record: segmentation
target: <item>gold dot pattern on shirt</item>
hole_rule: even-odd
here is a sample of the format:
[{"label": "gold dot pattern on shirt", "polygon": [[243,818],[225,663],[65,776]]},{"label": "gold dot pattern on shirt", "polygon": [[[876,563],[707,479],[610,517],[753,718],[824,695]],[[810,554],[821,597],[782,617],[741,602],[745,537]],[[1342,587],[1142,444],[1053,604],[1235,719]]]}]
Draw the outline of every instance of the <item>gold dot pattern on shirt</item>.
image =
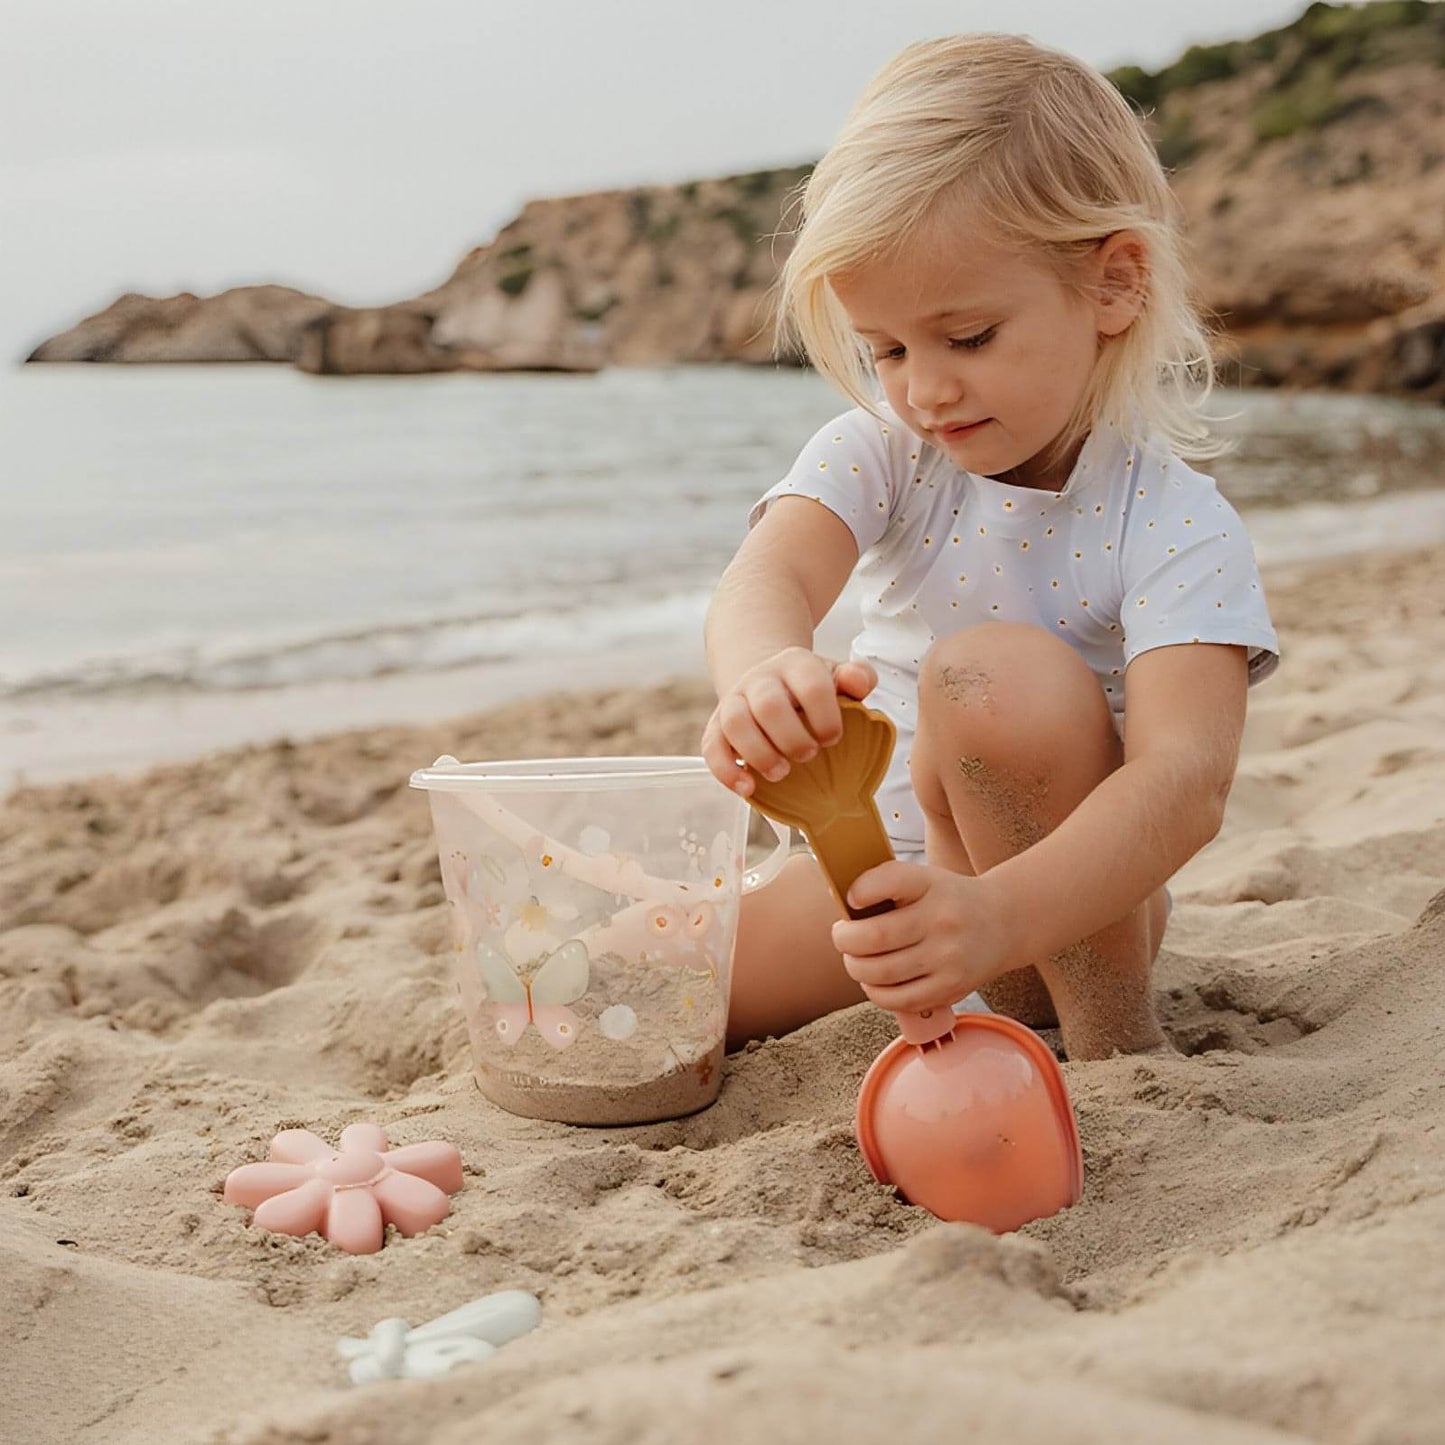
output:
[{"label": "gold dot pattern on shirt", "polygon": [[884,436],[890,434],[890,428],[885,425],[881,426],[881,431]]},{"label": "gold dot pattern on shirt", "polygon": [[1048,537],[1053,535],[1055,530],[1053,526],[1051,526],[1046,529],[1045,536]]},{"label": "gold dot pattern on shirt", "polygon": [[861,469],[858,465],[855,464],[851,466],[851,472],[854,474],[859,474]]},{"label": "gold dot pattern on shirt", "polygon": [[1144,498],[1146,495],[1146,490],[1143,488],[1138,488],[1137,494],[1139,498]]},{"label": "gold dot pattern on shirt", "polygon": [[1058,624],[1061,627],[1066,627],[1067,623],[1065,619],[1060,618]]},{"label": "gold dot pattern on shirt", "polygon": [[1137,601],[1137,606],[1143,608],[1147,603],[1147,598],[1141,596]]},{"label": "gold dot pattern on shirt", "polygon": [[930,546],[932,541],[931,536],[925,536],[923,544],[926,546]]},{"label": "gold dot pattern on shirt", "polygon": [[991,611],[996,612],[1000,610],[998,604],[992,604]]},{"label": "gold dot pattern on shirt", "polygon": [[1102,504],[1100,504],[1095,506],[1095,514],[1098,515],[1102,514],[1103,510]]},{"label": "gold dot pattern on shirt", "polygon": [[1020,550],[1025,551],[1029,550],[1030,544],[1028,540],[1023,540],[1020,544]]},{"label": "gold dot pattern on shirt", "polygon": [[1056,590],[1060,587],[1060,583],[1058,579],[1053,579],[1051,582],[1051,587]]},{"label": "gold dot pattern on shirt", "polygon": [[1081,599],[1081,607],[1088,608],[1089,604],[1088,599]]},{"label": "gold dot pattern on shirt", "polygon": [[967,582],[967,578],[966,574],[960,574],[958,580],[960,584],[964,584]]},{"label": "gold dot pattern on shirt", "polygon": [[1000,564],[994,564],[994,571],[996,575],[1001,575],[1003,570]]},{"label": "gold dot pattern on shirt", "polygon": [[955,544],[960,544],[961,538],[957,535],[952,536],[952,542]]},{"label": "gold dot pattern on shirt", "polygon": [[820,470],[827,470],[827,465],[826,461],[820,461],[818,465]]},{"label": "gold dot pattern on shirt", "polygon": [[978,530],[979,535],[987,535],[986,527],[981,525]]},{"label": "gold dot pattern on shirt", "polygon": [[1009,511],[1013,510],[1013,502],[1010,500],[1006,500],[1003,504],[1004,510]]},{"label": "gold dot pattern on shirt", "polygon": [[1112,551],[1112,541],[1105,542],[1104,549],[1106,551]]},{"label": "gold dot pattern on shirt", "polygon": [[837,435],[833,437],[833,443],[841,443],[844,439],[842,435]]},{"label": "gold dot pattern on shirt", "polygon": [[1193,525],[1193,519],[1186,517],[1184,520],[1184,525]]},{"label": "gold dot pattern on shirt", "polygon": [[1082,559],[1082,552],[1076,549],[1073,554],[1076,559]]},{"label": "gold dot pattern on shirt", "polygon": [[1153,519],[1148,522],[1148,528],[1151,530],[1155,528],[1156,523]]},{"label": "gold dot pattern on shirt", "polygon": [[1175,555],[1177,551],[1177,547],[1171,546],[1167,548],[1167,555]]}]

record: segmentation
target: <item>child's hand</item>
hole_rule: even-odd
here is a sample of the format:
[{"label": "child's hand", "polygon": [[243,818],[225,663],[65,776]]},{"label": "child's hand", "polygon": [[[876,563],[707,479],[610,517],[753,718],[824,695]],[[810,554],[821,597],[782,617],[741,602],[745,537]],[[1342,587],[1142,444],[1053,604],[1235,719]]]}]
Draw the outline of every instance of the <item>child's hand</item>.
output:
[{"label": "child's hand", "polygon": [[844,956],[845,969],[875,1004],[895,1012],[917,1013],[951,1004],[1029,960],[1018,958],[1010,917],[988,879],[971,877],[933,866],[890,861],[860,874],[848,892],[849,905],[858,910],[891,898],[898,906],[892,911],[865,919],[843,919],[832,926],[833,943]]},{"label": "child's hand", "polygon": [[[835,744],[842,736],[842,718],[837,699],[839,692],[859,700],[876,686],[877,674],[869,664],[853,662],[834,664],[799,646],[782,650],[749,670],[729,693],[723,696],[703,731],[702,755],[719,781],[746,797],[754,790],[749,768],[776,782],[787,774],[790,761],[807,762],[821,748]],[[737,766],[740,758],[747,768]]]}]

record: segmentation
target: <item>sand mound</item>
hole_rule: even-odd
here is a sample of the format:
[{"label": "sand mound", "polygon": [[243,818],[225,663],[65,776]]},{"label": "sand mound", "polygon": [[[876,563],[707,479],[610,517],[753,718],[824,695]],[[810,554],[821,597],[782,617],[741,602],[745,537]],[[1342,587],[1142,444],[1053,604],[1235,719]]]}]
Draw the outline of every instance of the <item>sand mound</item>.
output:
[{"label": "sand mound", "polygon": [[[424,800],[403,787],[409,768],[436,757],[692,751],[708,701],[704,684],[528,703],[463,723],[255,748],[122,779],[17,791],[0,810],[0,1283],[15,1322],[0,1438],[34,1441],[423,1442],[744,1438],[865,1440],[962,1432],[1027,1441],[1437,1441],[1445,1437],[1445,1073],[1445,640],[1436,555],[1292,576],[1272,589],[1289,656],[1283,677],[1258,694],[1225,832],[1182,873],[1159,974],[1161,1009],[1181,1056],[1068,1066],[1084,1137],[1088,1189],[1079,1207],[1007,1239],[932,1221],[868,1179],[851,1137],[855,1087],[891,1029],[877,1011],[860,1007],[729,1059],[719,1103],[681,1122],[590,1131],[519,1119],[479,1098],[448,976],[448,928]],[[275,1130],[300,1124],[331,1137],[357,1118],[378,1118],[398,1144],[442,1136],[462,1148],[468,1180],[443,1225],[367,1258],[254,1232],[217,1195],[226,1171],[261,1155]],[[350,1389],[332,1343],[397,1313],[417,1322],[504,1286],[538,1292],[545,1324],[488,1363],[439,1381]]]}]

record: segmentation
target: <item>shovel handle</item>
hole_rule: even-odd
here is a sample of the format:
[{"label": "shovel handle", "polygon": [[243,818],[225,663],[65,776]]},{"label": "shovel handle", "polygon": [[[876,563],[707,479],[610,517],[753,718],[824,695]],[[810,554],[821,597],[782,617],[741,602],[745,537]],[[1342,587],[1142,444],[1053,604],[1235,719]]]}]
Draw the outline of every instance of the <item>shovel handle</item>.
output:
[{"label": "shovel handle", "polygon": [[[886,899],[862,909],[856,909],[847,904],[847,893],[852,884],[863,872],[895,857],[875,805],[868,820],[849,818],[845,836],[839,837],[840,829],[836,826],[815,836],[804,827],[804,831],[839,903],[850,918],[859,919],[881,915],[896,908],[892,899]],[[950,1007],[943,1006],[920,1013],[896,1012],[902,1037],[910,1043],[920,1045],[945,1037],[954,1031],[954,1016]]]}]

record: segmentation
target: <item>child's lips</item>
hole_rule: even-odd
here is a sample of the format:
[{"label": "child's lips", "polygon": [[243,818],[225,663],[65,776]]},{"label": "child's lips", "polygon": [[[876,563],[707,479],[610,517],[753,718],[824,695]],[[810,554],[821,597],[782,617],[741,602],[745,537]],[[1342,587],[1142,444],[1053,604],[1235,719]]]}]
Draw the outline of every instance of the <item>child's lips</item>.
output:
[{"label": "child's lips", "polygon": [[946,426],[937,430],[935,434],[950,440],[954,440],[974,434],[990,421],[989,417],[973,423]]}]

